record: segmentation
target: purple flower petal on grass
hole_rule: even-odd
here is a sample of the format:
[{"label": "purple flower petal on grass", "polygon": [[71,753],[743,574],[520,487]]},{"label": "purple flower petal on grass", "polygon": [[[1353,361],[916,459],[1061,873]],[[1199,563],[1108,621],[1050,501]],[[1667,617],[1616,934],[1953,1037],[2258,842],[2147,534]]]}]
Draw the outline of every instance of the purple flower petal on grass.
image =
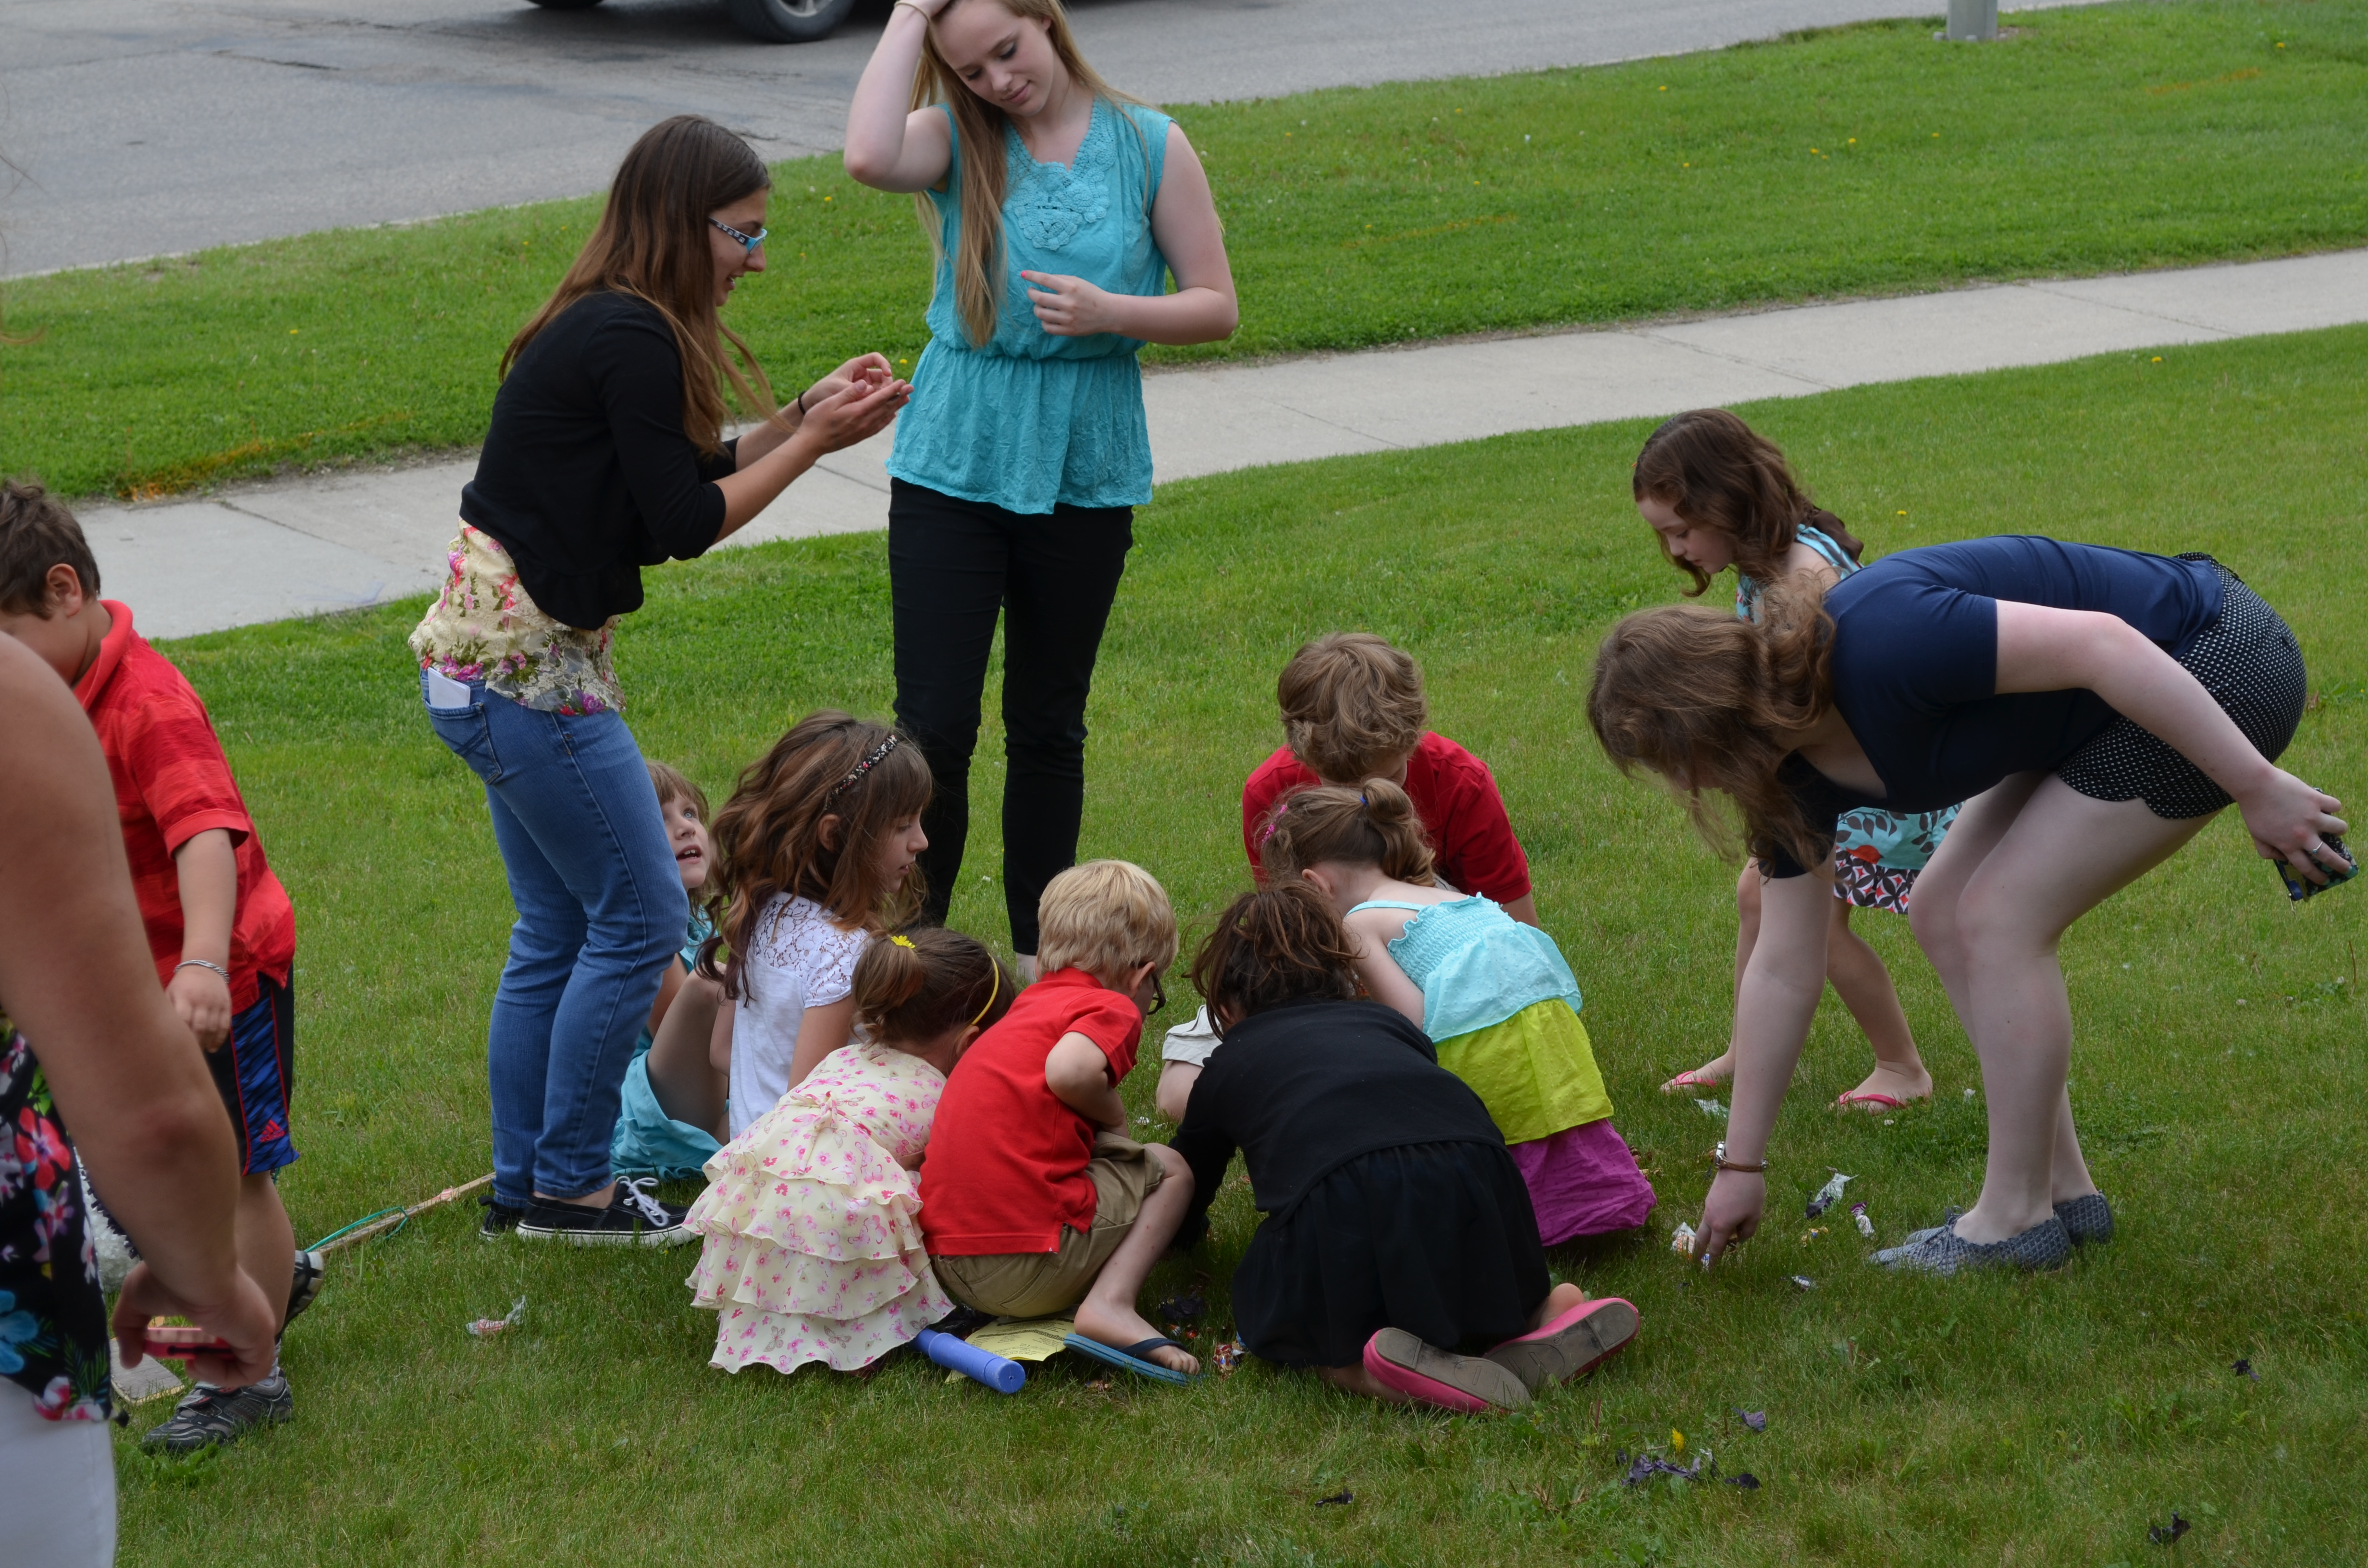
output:
[{"label": "purple flower petal on grass", "polygon": [[1750,1430],[1756,1433],[1764,1433],[1768,1424],[1768,1418],[1765,1411],[1738,1411],[1744,1425]]}]

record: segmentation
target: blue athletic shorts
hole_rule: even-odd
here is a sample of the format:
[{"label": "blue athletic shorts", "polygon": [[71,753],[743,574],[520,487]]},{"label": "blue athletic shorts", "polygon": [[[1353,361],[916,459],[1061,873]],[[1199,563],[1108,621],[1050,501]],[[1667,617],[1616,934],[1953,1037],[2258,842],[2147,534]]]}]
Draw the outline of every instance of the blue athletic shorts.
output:
[{"label": "blue athletic shorts", "polygon": [[290,1138],[289,1104],[292,1092],[294,1038],[292,990],[261,975],[258,1001],[234,1016],[229,1038],[205,1059],[238,1136],[243,1174],[267,1174],[294,1163],[300,1156]]}]

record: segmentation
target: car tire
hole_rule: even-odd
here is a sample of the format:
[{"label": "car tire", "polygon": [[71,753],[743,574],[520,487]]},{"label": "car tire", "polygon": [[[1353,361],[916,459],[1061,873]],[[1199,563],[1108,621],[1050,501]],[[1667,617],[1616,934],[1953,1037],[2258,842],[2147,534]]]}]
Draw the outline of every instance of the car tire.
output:
[{"label": "car tire", "polygon": [[542,8],[564,11],[573,11],[587,9],[599,4],[601,0],[533,0],[534,4]]},{"label": "car tire", "polygon": [[749,37],[766,42],[794,43],[819,40],[832,33],[852,10],[855,0],[726,0],[734,22]]}]

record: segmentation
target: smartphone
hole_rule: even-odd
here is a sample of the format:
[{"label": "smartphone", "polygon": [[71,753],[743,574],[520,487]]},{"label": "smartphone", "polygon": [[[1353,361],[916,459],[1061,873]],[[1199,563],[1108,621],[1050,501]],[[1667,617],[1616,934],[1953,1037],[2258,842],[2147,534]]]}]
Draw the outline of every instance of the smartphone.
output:
[{"label": "smartphone", "polygon": [[207,1354],[226,1356],[234,1354],[233,1346],[199,1327],[190,1326],[164,1326],[147,1328],[145,1335],[147,1353],[160,1359],[186,1360],[197,1355]]},{"label": "smartphone", "polygon": [[2326,846],[2335,851],[2344,863],[2344,869],[2334,870],[2322,864],[2321,869],[2328,871],[2330,881],[2324,884],[2313,882],[2299,877],[2287,860],[2278,859],[2273,862],[2291,901],[2300,902],[2355,878],[2359,870],[2356,859],[2351,856],[2340,838],[2329,836],[2324,840]]}]

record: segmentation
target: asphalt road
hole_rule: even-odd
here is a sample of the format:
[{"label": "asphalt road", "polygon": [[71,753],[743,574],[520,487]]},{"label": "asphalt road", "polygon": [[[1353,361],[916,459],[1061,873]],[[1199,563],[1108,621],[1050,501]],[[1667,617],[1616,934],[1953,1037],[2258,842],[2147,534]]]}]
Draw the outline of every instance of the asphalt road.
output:
[{"label": "asphalt road", "polygon": [[[590,11],[548,11],[509,0],[0,0],[0,148],[24,177],[0,176],[0,277],[121,260],[332,227],[385,222],[599,189],[634,136],[673,112],[706,112],[742,131],[770,159],[838,147],[846,102],[888,10],[887,0],[866,0],[833,38],[803,46],[756,43],[735,30],[719,0],[609,0]],[[1264,97],[1323,86],[1585,63],[1695,50],[1809,27],[1884,16],[1939,14],[1945,0],[1070,0],[1083,47],[1107,76],[1141,96],[1168,104]]]}]

